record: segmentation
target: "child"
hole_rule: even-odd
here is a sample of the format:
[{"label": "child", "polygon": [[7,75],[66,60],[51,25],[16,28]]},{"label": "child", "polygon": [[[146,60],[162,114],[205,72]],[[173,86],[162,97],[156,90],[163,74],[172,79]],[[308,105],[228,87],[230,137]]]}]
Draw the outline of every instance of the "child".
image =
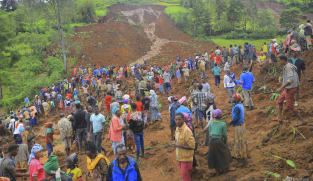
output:
[{"label": "child", "polygon": [[82,181],[82,172],[80,168],[78,168],[78,157],[76,153],[74,153],[72,154],[66,158],[66,163],[67,169],[66,173],[70,175],[71,176],[73,181]]},{"label": "child", "polygon": [[51,122],[47,122],[46,124],[45,122],[46,130],[46,147],[48,152],[48,156],[50,156],[50,155],[53,151],[53,139],[54,131],[52,127],[52,123]]}]

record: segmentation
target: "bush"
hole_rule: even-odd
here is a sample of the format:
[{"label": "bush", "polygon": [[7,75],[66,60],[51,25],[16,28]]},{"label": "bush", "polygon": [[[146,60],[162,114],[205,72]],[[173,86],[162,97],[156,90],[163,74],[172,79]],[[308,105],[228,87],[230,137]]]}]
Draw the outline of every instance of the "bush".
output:
[{"label": "bush", "polygon": [[55,72],[61,73],[64,72],[64,66],[63,61],[55,57],[48,57],[46,61],[47,67],[48,75],[50,75]]},{"label": "bush", "polygon": [[87,23],[92,23],[94,20],[95,15],[96,17],[95,5],[93,1],[91,0],[84,0],[79,4],[78,13],[80,17],[80,22]]}]

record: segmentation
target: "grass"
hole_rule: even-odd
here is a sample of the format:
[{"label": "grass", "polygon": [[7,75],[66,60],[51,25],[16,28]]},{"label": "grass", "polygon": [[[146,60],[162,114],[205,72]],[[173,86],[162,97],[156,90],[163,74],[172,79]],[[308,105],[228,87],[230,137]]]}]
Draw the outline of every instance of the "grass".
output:
[{"label": "grass", "polygon": [[187,13],[188,11],[189,10],[181,6],[167,6],[169,7],[165,8],[165,13],[170,16],[172,15],[176,15],[180,13]]},{"label": "grass", "polygon": [[72,28],[75,27],[80,27],[88,25],[85,23],[72,23],[74,24],[70,24],[71,29]]},{"label": "grass", "polygon": [[[236,44],[237,45],[241,45],[243,46],[245,42],[246,42],[250,43],[256,47],[257,51],[260,51],[260,49],[264,43],[265,41],[268,45],[271,39],[260,39],[256,40],[250,39],[227,39],[219,37],[213,37],[209,39],[210,41],[219,46],[223,46],[230,47],[228,46],[232,44],[232,45]],[[284,40],[284,38],[283,36],[280,36],[276,37],[276,39],[279,44],[280,40]]]}]

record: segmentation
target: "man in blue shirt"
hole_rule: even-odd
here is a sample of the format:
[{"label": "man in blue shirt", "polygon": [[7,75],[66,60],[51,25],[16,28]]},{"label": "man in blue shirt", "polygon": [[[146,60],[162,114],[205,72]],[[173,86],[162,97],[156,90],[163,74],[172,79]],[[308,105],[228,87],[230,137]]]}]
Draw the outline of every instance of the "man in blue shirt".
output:
[{"label": "man in blue shirt", "polygon": [[99,109],[97,105],[95,108],[95,113],[91,115],[90,120],[90,122],[93,124],[90,124],[90,135],[92,132],[93,137],[93,141],[96,145],[98,152],[99,153],[100,153],[102,148],[101,144],[102,140],[102,136],[104,135],[104,130],[105,118],[99,111]]},{"label": "man in blue shirt", "polygon": [[248,69],[249,69],[248,66],[244,66],[243,68],[243,72],[240,76],[240,83],[242,86],[242,87],[244,98],[245,105],[248,110],[253,110],[254,108],[254,104],[252,100],[251,95],[252,86],[255,81],[255,79],[253,75]]}]

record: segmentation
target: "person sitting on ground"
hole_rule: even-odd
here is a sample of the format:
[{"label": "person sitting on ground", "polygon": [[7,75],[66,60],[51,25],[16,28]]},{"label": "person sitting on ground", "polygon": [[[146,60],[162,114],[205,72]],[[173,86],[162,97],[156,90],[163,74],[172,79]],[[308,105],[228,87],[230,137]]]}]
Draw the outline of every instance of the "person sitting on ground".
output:
[{"label": "person sitting on ground", "polygon": [[82,172],[80,168],[78,168],[78,157],[76,153],[74,153],[72,154],[66,158],[66,165],[67,169],[66,173],[70,175],[71,176],[73,181],[83,181],[82,176]]},{"label": "person sitting on ground", "polygon": [[222,111],[219,109],[215,109],[212,114],[213,120],[209,125],[209,131],[210,143],[208,155],[208,164],[209,168],[213,168],[215,169],[217,174],[221,174],[226,172],[227,171],[228,171],[229,164],[231,163],[232,159],[230,152],[227,145],[227,128],[226,123],[222,121]]},{"label": "person sitting on ground", "polygon": [[140,171],[135,159],[130,157],[131,156],[127,156],[127,153],[125,145],[121,144],[116,147],[117,157],[108,168],[108,174],[106,178],[107,181],[142,181],[141,175]]},{"label": "person sitting on ground", "polygon": [[21,169],[17,169],[15,165],[14,157],[18,154],[19,146],[20,145],[15,144],[8,146],[8,152],[7,156],[0,160],[0,176],[5,177],[10,179],[10,181],[16,181],[16,178],[19,177],[24,177],[30,175],[27,173],[20,173],[18,172],[22,170]]},{"label": "person sitting on ground", "polygon": [[[103,181],[107,177],[108,171],[108,167],[110,164],[110,162],[107,157],[100,153],[97,153],[97,149],[96,145],[92,142],[87,142],[87,163],[86,161],[88,172],[89,170],[89,175],[91,176],[93,181]],[[86,180],[88,180],[87,177]]]}]

